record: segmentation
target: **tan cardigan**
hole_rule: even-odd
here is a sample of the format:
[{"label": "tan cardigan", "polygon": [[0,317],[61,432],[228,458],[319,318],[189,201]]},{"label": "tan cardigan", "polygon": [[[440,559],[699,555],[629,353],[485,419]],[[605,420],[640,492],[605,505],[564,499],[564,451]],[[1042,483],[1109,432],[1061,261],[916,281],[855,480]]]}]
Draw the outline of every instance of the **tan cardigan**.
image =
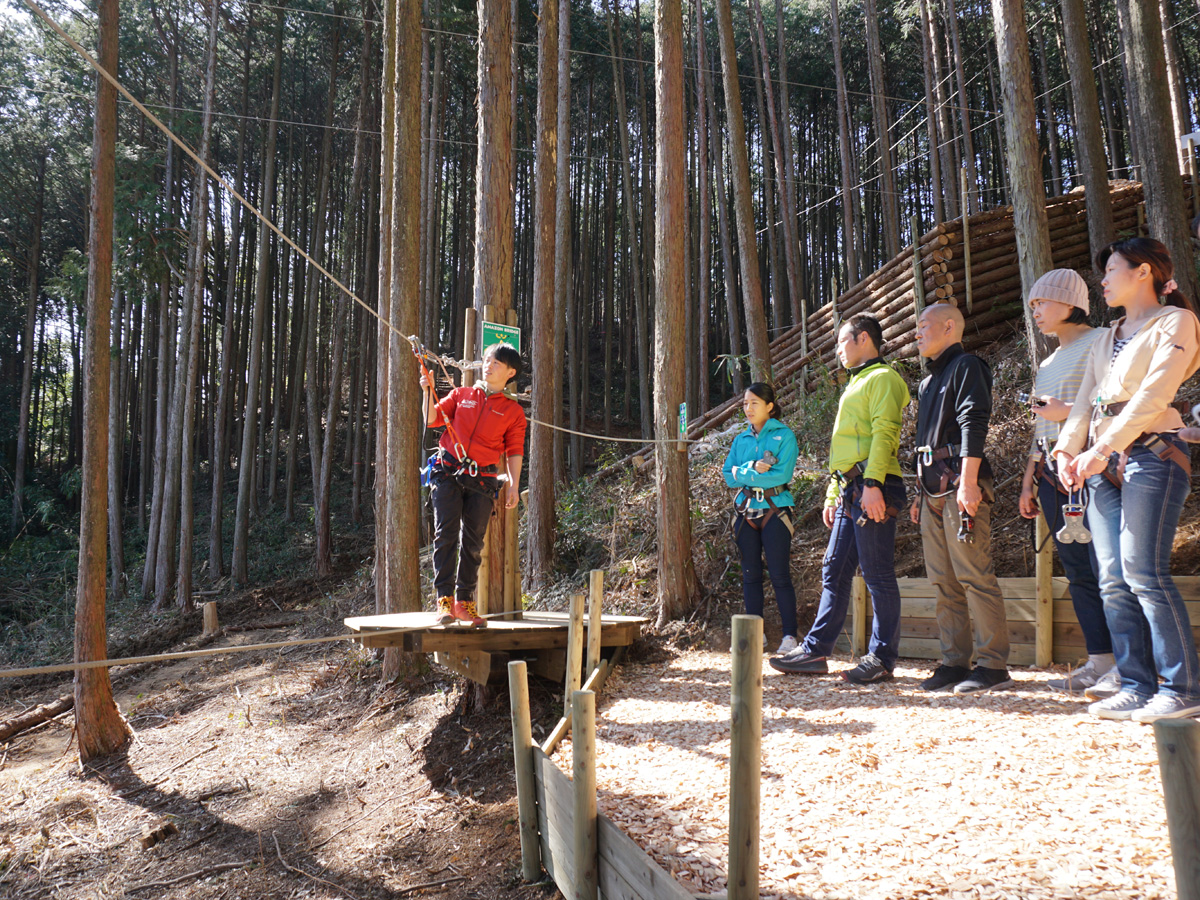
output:
[{"label": "tan cardigan", "polygon": [[[1184,426],[1180,413],[1171,405],[1181,384],[1200,367],[1200,320],[1190,311],[1166,305],[1139,330],[1116,360],[1112,359],[1116,330],[1125,319],[1116,320],[1110,328],[1102,330],[1092,345],[1083,379],[1071,413],[1064,425],[1053,453],[1066,452],[1074,456],[1090,445],[1102,443],[1121,453],[1142,434],[1178,430]],[[1102,398],[1105,404],[1126,403],[1120,414],[1102,417],[1093,405],[1096,398]]]}]

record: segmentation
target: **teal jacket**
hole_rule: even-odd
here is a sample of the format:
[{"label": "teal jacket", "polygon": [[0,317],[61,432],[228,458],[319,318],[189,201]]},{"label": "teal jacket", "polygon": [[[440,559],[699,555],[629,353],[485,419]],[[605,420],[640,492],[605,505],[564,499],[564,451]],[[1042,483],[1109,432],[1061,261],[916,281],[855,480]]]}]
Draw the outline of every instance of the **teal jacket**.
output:
[{"label": "teal jacket", "polygon": [[[749,509],[762,509],[771,507],[766,499],[753,499],[753,488],[771,488],[788,484],[792,479],[798,455],[797,441],[791,430],[778,419],[768,419],[758,434],[750,427],[735,437],[723,467],[723,474],[729,487],[742,489],[741,501],[749,497]],[[789,491],[784,491],[770,498],[776,507],[793,506],[795,501]],[[755,470],[754,463],[762,459],[768,451],[777,459],[768,471],[761,473]]]}]

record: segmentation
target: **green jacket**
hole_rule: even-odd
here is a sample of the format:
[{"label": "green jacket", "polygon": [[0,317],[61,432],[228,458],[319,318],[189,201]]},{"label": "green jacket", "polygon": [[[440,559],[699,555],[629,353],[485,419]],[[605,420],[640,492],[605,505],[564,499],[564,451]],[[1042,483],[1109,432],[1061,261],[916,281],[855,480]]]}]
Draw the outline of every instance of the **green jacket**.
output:
[{"label": "green jacket", "polygon": [[[910,393],[903,379],[889,366],[878,360],[851,372],[849,380],[840,400],[831,438],[828,468],[830,472],[845,472],[860,462],[866,461],[864,477],[883,482],[887,475],[903,475],[897,457],[900,438],[903,408],[910,403]],[[826,497],[826,506],[837,505],[841,488],[836,478],[831,478]]]}]

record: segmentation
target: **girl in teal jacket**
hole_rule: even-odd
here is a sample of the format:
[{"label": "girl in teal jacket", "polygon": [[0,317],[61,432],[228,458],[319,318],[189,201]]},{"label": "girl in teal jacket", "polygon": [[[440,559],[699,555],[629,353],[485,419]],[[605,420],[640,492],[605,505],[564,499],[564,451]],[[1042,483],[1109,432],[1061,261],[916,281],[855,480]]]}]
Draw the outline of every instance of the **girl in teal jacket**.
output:
[{"label": "girl in teal jacket", "polygon": [[794,500],[788,488],[797,461],[798,449],[794,434],[781,420],[782,415],[773,388],[766,383],[754,383],[746,390],[742,403],[749,427],[735,438],[722,468],[726,483],[737,491],[734,502],[737,513],[734,524],[734,532],[741,556],[745,611],[762,618],[764,602],[763,579],[763,556],[773,586],[783,629],[783,640],[777,652],[784,655],[797,647],[796,599],[790,572],[790,551],[793,528]]}]

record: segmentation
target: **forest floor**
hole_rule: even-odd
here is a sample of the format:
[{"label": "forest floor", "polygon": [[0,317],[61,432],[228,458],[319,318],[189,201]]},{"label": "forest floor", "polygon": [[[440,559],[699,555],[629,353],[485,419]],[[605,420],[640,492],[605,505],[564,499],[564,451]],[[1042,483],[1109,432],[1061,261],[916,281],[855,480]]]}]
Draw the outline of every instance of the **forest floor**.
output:
[{"label": "forest floor", "polygon": [[[118,702],[136,732],[127,754],[100,767],[80,770],[69,713],[0,745],[0,896],[16,898],[472,898],[551,898],[556,890],[521,883],[508,709],[503,688],[482,692],[438,668],[383,686],[377,658],[355,645],[337,643],[217,656],[113,672]],[[913,689],[926,663],[906,663],[894,683],[870,690],[769,675],[765,678],[762,859],[764,895],[794,898],[1151,898],[1170,894],[1171,874],[1151,730],[1089,721],[1079,705],[1044,690],[1048,670],[1016,670],[1017,690],[973,700],[926,697]],[[731,433],[691,448],[693,556],[703,593],[693,614],[636,645],[599,700],[601,807],[697,892],[723,888],[729,685],[729,616],[740,610],[740,572],[723,520],[730,501],[719,472]],[[236,593],[214,586],[226,632],[208,647],[343,634],[342,618],[372,612],[370,527],[336,531],[337,573],[325,580],[297,573],[310,566],[303,529],[266,522],[256,545],[257,588]],[[562,609],[589,569],[604,568],[609,612],[656,614],[655,494],[653,474],[628,470],[605,482],[574,481],[560,501],[559,582],[526,601],[531,607]],[[1028,367],[1017,343],[993,351],[997,403],[988,451],[997,473],[994,556],[1001,577],[1033,574],[1031,527],[1015,510],[1030,417],[1013,396],[1028,386]],[[837,396],[833,386],[812,392],[788,418],[802,438],[801,470],[792,484],[801,510],[792,556],[802,628],[813,618],[827,533],[819,519],[824,447]],[[199,614],[150,616],[133,600],[110,617],[110,651],[125,656],[201,646]],[[69,605],[5,635],[0,666],[56,661],[70,652]],[[0,685],[0,720],[70,691],[70,680],[48,678]],[[1186,505],[1172,566],[1179,574],[1200,574],[1200,498]],[[549,731],[561,709],[561,687],[531,679],[535,739]],[[923,574],[916,527],[903,520],[898,530],[898,574]],[[169,822],[179,830],[143,850],[142,832]],[[765,628],[772,643],[780,638],[777,609],[768,601]],[[0,573],[0,581],[33,591],[35,576]]]}]

